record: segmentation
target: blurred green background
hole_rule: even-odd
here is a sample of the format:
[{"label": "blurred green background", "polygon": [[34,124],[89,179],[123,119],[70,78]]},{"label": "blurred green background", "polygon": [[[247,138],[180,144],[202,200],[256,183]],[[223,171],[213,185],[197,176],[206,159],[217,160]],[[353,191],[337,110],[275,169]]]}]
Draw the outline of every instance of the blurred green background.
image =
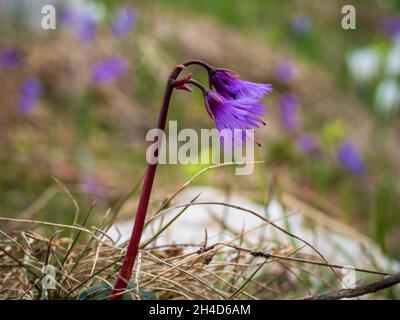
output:
[{"label": "blurred green background", "polygon": [[[64,193],[54,191],[59,189],[52,176],[63,182],[85,210],[96,197],[97,219],[105,214],[106,210],[117,205],[139,180],[145,169],[146,131],[155,126],[168,73],[175,65],[191,58],[198,58],[217,66],[232,68],[247,80],[273,84],[274,90],[265,100],[268,106],[267,125],[256,132],[263,147],[257,149],[257,159],[266,161],[252,176],[235,176],[230,168],[209,173],[197,182],[236,191],[256,201],[265,202],[272,192],[286,192],[369,235],[391,256],[400,258],[400,203],[399,199],[400,135],[399,117],[400,95],[400,1],[350,1],[356,9],[356,30],[343,30],[341,9],[348,1],[289,1],[167,0],[139,1],[52,1],[57,9],[57,30],[41,30],[41,1],[0,0],[0,49],[3,53],[3,62],[0,71],[0,216],[37,218],[66,223],[73,222],[73,206]],[[176,92],[173,97],[169,119],[178,121],[179,128],[212,128],[213,124],[206,113],[200,93]],[[153,201],[158,202],[204,166],[161,165],[158,172]],[[97,63],[116,56],[127,62],[124,71],[106,84],[96,84],[91,77]],[[362,174],[356,174],[338,162],[338,150],[343,141],[351,141],[358,149],[365,168]],[[282,99],[289,94],[297,96],[299,124],[295,130],[288,130],[282,117]],[[119,11],[128,7],[134,11],[134,21],[128,35],[117,37],[111,29]],[[310,135],[317,146],[311,153],[301,148],[298,139],[305,134]],[[32,77],[41,83],[40,95],[31,94],[23,85]],[[83,22],[89,16],[89,32],[95,24],[94,38],[82,40]],[[207,77],[200,69],[192,68],[195,78],[206,83]],[[21,100],[28,95],[29,112],[21,108]],[[15,56],[4,54],[12,48]]]}]

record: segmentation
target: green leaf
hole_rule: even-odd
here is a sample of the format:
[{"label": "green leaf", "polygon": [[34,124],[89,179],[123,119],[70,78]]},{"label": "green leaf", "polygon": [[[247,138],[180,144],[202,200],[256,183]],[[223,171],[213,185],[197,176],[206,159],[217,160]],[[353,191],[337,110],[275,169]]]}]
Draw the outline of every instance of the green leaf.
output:
[{"label": "green leaf", "polygon": [[[112,294],[113,288],[106,283],[102,283],[88,288],[80,292],[78,296],[78,300],[102,300],[106,298]],[[144,288],[139,288],[139,292],[141,296],[144,300],[156,300],[156,297],[154,293]],[[135,300],[135,297],[133,293],[127,293],[123,296],[122,300]],[[130,282],[127,289],[136,289],[136,283]]]}]

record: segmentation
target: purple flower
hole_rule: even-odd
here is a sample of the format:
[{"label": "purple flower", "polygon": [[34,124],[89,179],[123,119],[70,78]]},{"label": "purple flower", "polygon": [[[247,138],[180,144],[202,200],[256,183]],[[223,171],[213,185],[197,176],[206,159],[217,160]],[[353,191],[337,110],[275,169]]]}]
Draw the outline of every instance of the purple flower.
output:
[{"label": "purple flower", "polygon": [[389,16],[391,17],[387,17],[380,21],[380,26],[383,31],[389,35],[395,37],[400,35],[400,17],[398,16]]},{"label": "purple flower", "polygon": [[305,35],[309,33],[311,29],[311,22],[308,16],[302,15],[298,15],[294,17],[292,21],[292,29],[294,33],[301,36]]},{"label": "purple flower", "polygon": [[300,117],[299,113],[300,101],[296,95],[292,94],[286,94],[281,98],[280,105],[281,122],[285,128],[290,131],[297,131],[300,127]]},{"label": "purple flower", "polygon": [[97,23],[95,19],[89,15],[83,15],[80,20],[78,26],[78,30],[79,38],[82,42],[87,43],[93,42],[96,36]]},{"label": "purple flower", "polygon": [[90,176],[86,176],[82,182],[82,190],[86,193],[88,193],[94,195],[100,195],[103,193],[104,187],[99,182],[96,178]]},{"label": "purple flower", "polygon": [[292,80],[293,77],[295,72],[293,64],[288,61],[284,62],[282,62],[277,65],[276,70],[276,75],[279,81],[280,80],[282,82],[287,83]]},{"label": "purple flower", "polygon": [[73,7],[69,6],[65,6],[60,10],[59,19],[60,21],[63,25],[71,27],[75,25],[78,20],[77,13],[75,9]]},{"label": "purple flower", "polygon": [[70,27],[77,33],[79,40],[85,43],[89,43],[94,41],[96,37],[97,26],[99,17],[94,8],[89,5],[91,3],[86,3],[86,8],[85,6],[81,8],[73,5],[69,5],[63,8],[60,14],[60,20],[63,25]]},{"label": "purple flower", "polygon": [[5,49],[1,51],[0,52],[0,65],[6,69],[9,69],[14,67],[20,64],[22,57],[21,53],[18,50],[9,48],[10,49]]},{"label": "purple flower", "polygon": [[362,157],[358,148],[354,143],[348,141],[344,141],[339,147],[337,151],[337,159],[340,165],[346,170],[356,175],[360,175],[364,173],[365,169],[365,165],[363,161]]},{"label": "purple flower", "polygon": [[[261,125],[259,124],[265,124],[260,118],[266,113],[266,107],[259,103],[257,98],[245,98],[231,99],[223,96],[217,92],[212,90],[206,90],[205,95],[205,103],[207,111],[212,119],[214,120],[217,128],[221,134],[221,142],[225,150],[230,147],[234,148],[236,146],[240,145],[247,139],[253,139],[258,144],[259,144],[254,138],[252,131],[248,131],[245,129],[252,129]],[[230,135],[231,136],[224,136],[224,132]]]},{"label": "purple flower", "polygon": [[317,142],[314,136],[310,134],[304,134],[300,136],[298,140],[298,146],[300,149],[301,150],[306,153],[312,153],[316,151],[318,147]]},{"label": "purple flower", "polygon": [[134,25],[136,20],[136,13],[135,11],[132,7],[128,6],[126,7],[120,8],[114,21],[112,25],[112,30],[114,34],[118,37],[124,37],[128,36]]},{"label": "purple flower", "polygon": [[111,58],[97,62],[93,65],[92,70],[91,79],[94,84],[99,85],[107,83],[113,81],[122,75],[126,71],[128,64],[126,60],[121,57],[116,56]]},{"label": "purple flower", "polygon": [[37,102],[37,100],[41,95],[43,90],[42,85],[39,79],[35,78],[30,78],[26,80],[23,82],[20,93],[19,106],[20,111],[24,114],[28,114],[31,113]]},{"label": "purple flower", "polygon": [[210,74],[210,80],[211,84],[217,91],[221,95],[226,98],[236,99],[247,98],[251,98],[260,100],[268,93],[272,92],[272,84],[262,84],[245,81],[239,79],[239,75],[235,72],[231,70],[219,68]]}]

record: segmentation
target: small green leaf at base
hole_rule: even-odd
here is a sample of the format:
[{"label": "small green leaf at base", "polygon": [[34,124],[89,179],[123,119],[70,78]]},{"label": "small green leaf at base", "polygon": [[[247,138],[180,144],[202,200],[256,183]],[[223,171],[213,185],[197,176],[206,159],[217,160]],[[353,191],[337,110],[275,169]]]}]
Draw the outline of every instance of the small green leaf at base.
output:
[{"label": "small green leaf at base", "polygon": [[[77,300],[104,300],[112,294],[113,288],[106,283],[102,283],[88,288],[82,291],[78,296]],[[156,300],[156,297],[154,293],[144,288],[140,288],[139,293],[143,300]],[[123,295],[122,300],[136,300],[135,295],[136,289],[135,291],[129,292]],[[136,283],[130,282],[127,289],[130,290],[136,288]]]}]

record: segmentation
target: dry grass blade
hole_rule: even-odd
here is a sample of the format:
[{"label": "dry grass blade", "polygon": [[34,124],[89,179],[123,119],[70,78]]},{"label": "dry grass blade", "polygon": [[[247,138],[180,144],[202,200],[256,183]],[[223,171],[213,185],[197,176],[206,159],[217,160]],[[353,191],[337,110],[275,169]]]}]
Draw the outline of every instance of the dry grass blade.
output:
[{"label": "dry grass blade", "polygon": [[254,271],[244,282],[238,290],[229,297],[229,300],[233,300],[234,299],[245,290],[247,286],[250,282],[264,265],[264,263],[261,263]]},{"label": "dry grass blade", "polygon": [[[146,242],[139,247],[142,249],[146,248],[149,244],[156,240],[167,228],[171,226],[171,224],[175,221],[186,211],[189,206],[186,206],[180,211],[169,221],[154,234],[149,240],[145,241]],[[198,198],[200,195],[201,194],[198,195],[190,201],[190,203],[194,203]]]},{"label": "dry grass blade", "polygon": [[[69,256],[74,247],[78,240],[80,236],[82,231],[80,230],[79,229],[71,244],[69,247],[67,252],[63,258],[61,265],[63,267]],[[95,202],[93,202],[88,211],[84,219],[82,226],[83,227],[85,226],[92,211],[95,205]]]},{"label": "dry grass blade", "polygon": [[[226,166],[239,165],[238,163],[234,162],[225,162],[227,163],[218,164],[209,166],[203,169],[198,172],[187,181],[174,193],[164,201],[162,205],[154,214],[155,215],[156,215],[168,207],[172,200],[174,199],[184,190],[200,176],[208,171],[218,168]],[[263,161],[254,161],[250,162],[247,162],[247,164],[261,164],[265,162]]]},{"label": "dry grass blade", "polygon": [[71,201],[73,204],[75,208],[75,212],[73,221],[72,225],[76,225],[79,218],[80,212],[80,208],[78,203],[66,186],[60,181],[55,177],[53,175],[52,178],[62,189]]},{"label": "dry grass blade", "polygon": [[[310,283],[316,281],[321,289],[332,290],[337,280],[326,268],[337,269],[345,266],[324,262],[322,254],[307,242],[278,225],[278,220],[287,219],[289,215],[271,220],[256,212],[239,206],[221,202],[197,202],[198,195],[188,203],[170,207],[158,212],[150,221],[163,217],[168,211],[178,209],[171,219],[163,222],[151,237],[142,244],[140,252],[142,257],[140,267],[136,265],[132,287],[124,293],[140,299],[142,289],[151,290],[159,299],[269,299],[293,297],[304,297],[313,298]],[[0,221],[14,222],[49,227],[53,235],[50,239],[45,236],[32,232],[8,234],[1,231],[0,246],[0,285],[8,290],[0,292],[0,296],[15,299],[40,298],[40,272],[43,265],[52,262],[61,266],[58,276],[56,299],[76,299],[82,290],[101,284],[106,284],[111,287],[115,281],[117,267],[123,259],[124,247],[118,247],[104,230],[108,230],[105,218],[100,226],[86,226],[93,205],[83,220],[83,226],[59,224],[50,222],[22,219],[0,218]],[[224,234],[229,236],[229,240],[222,241],[208,235],[208,225],[205,229],[204,241],[200,243],[165,243],[150,247],[151,243],[164,237],[159,237],[193,205],[201,205],[223,206],[256,216],[261,221],[248,229],[234,230],[223,220],[218,219],[213,213],[213,208],[207,213],[216,219],[214,221]],[[255,245],[249,238],[257,231],[271,225],[288,236],[305,244],[304,245],[282,244],[269,235],[256,238],[258,242],[255,248],[268,248],[266,252],[248,248]],[[355,268],[365,280],[372,275],[387,273],[364,268]],[[74,231],[74,237],[63,238],[53,236],[66,228]],[[309,247],[318,254],[299,253],[305,247]],[[329,291],[322,298],[339,296],[333,291]],[[356,294],[347,291],[339,293],[348,296]],[[308,274],[313,276],[312,282],[307,278]],[[89,237],[82,237],[83,233]],[[92,298],[98,293],[94,292]]]},{"label": "dry grass blade", "polygon": [[[276,224],[272,221],[255,212],[252,210],[235,205],[222,202],[199,202],[195,203],[189,203],[182,205],[178,205],[164,210],[163,212],[165,212],[172,209],[179,208],[196,205],[220,205],[229,207],[243,211],[251,214],[257,217],[271,225],[275,228],[287,235],[291,237],[300,241],[305,244],[318,254],[325,263],[329,263],[328,262],[320,251],[315,248],[312,244],[298,236],[288,231]],[[332,267],[331,269],[334,274],[340,279],[339,275],[336,272]]]}]

